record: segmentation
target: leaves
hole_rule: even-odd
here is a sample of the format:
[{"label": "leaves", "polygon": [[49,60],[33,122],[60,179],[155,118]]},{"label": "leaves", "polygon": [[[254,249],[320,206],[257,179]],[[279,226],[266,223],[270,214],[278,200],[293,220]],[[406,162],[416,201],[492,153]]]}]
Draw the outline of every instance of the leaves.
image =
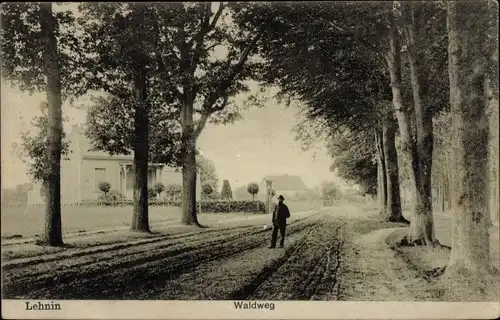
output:
[{"label": "leaves", "polygon": [[[40,24],[40,3],[10,3],[2,5],[1,15],[2,27],[1,41],[2,53],[2,76],[9,81],[19,86],[21,90],[32,92],[45,90],[46,86],[43,63],[42,53],[44,49],[42,30]],[[78,96],[85,93],[84,79],[85,75],[83,61],[84,52],[81,39],[78,34],[73,13],[63,7],[58,7],[63,11],[55,12],[53,17],[56,21],[56,28],[55,32],[58,43],[58,55],[60,66],[62,90],[65,97]]]},{"label": "leaves", "polygon": [[210,185],[213,190],[218,190],[218,182],[219,180],[216,171],[215,166],[212,161],[205,157],[201,155],[196,155],[196,161],[197,165],[200,175],[200,180],[203,185]]},{"label": "leaves", "polygon": [[376,194],[377,184],[377,175],[376,152],[375,145],[370,141],[374,141],[374,137],[370,134],[366,132],[347,132],[338,133],[329,141],[328,150],[334,161],[331,167],[331,171],[337,170],[337,174],[342,178],[348,181],[358,184],[361,188],[363,193],[372,194]]},{"label": "leaves", "polygon": [[221,192],[221,199],[224,200],[229,200],[233,199],[233,195],[232,192],[231,187],[228,180],[224,180]]},{"label": "leaves", "polygon": [[259,191],[259,185],[257,183],[253,182],[248,184],[247,189],[248,193],[249,193],[253,196],[255,196]]},{"label": "leaves", "polygon": [[[47,140],[49,127],[48,114],[47,115],[48,106],[46,102],[41,104],[42,115],[40,116],[34,117],[31,123],[36,132],[23,132],[21,136],[21,143],[13,145],[14,149],[21,160],[28,165],[28,174],[33,180],[41,182],[48,180],[51,167],[48,159]],[[66,139],[66,135],[63,131],[62,136],[62,143],[61,154],[66,157],[71,152],[70,147],[70,141]]]},{"label": "leaves", "polygon": [[[134,136],[134,104],[130,103],[131,99],[120,99],[116,97],[109,96],[105,97],[94,98],[93,103],[87,111],[86,128],[85,134],[89,138],[93,145],[93,149],[107,152],[111,154],[130,154],[133,148]],[[163,163],[174,166],[179,165],[180,139],[180,126],[176,120],[169,120],[176,118],[177,111],[169,108],[156,108],[150,109],[149,116],[149,158],[151,162],[159,163]],[[113,118],[113,122],[108,120]]]}]

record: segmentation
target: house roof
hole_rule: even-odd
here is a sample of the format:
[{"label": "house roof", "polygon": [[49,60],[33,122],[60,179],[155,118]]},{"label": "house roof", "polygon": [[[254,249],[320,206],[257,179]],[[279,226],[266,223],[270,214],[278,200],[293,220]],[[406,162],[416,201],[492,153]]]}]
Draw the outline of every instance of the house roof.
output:
[{"label": "house roof", "polygon": [[305,184],[300,176],[288,175],[279,175],[267,176],[262,180],[271,180],[273,184],[273,190],[294,191],[307,191],[308,187]]}]

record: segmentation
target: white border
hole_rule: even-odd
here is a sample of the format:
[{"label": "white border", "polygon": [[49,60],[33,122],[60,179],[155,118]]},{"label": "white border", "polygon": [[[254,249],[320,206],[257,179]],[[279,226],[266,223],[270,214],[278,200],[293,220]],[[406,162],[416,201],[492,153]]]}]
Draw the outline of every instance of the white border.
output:
[{"label": "white border", "polygon": [[[26,302],[34,303],[38,300],[2,300],[2,319],[9,319],[439,319],[495,319],[500,315],[500,302],[476,302],[472,303],[454,302],[359,302],[352,301],[340,302],[293,301],[261,301],[274,303],[274,310],[265,309],[253,310],[236,309],[233,301],[130,301],[112,300],[108,301],[94,300],[52,300],[62,306],[60,311],[32,311],[26,310]],[[50,303],[50,300],[39,300],[44,303]]]}]

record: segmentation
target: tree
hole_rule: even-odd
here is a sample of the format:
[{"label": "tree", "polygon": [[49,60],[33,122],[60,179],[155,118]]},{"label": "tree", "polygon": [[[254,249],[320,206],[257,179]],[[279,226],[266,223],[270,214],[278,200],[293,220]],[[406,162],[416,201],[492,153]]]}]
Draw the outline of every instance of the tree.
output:
[{"label": "tree", "polygon": [[98,186],[100,191],[104,193],[105,200],[107,198],[107,194],[110,190],[111,189],[111,185],[107,182],[100,182]]},{"label": "tree", "polygon": [[[171,17],[173,13],[169,6],[152,6],[134,3],[84,3],[79,7],[84,16],[79,21],[85,35],[85,50],[92,63],[89,72],[93,76],[88,82],[88,86],[98,90],[104,90],[108,95],[108,101],[100,101],[105,105],[111,105],[115,113],[122,113],[117,119],[126,119],[126,124],[120,123],[116,130],[133,127],[133,135],[127,135],[127,131],[121,132],[123,135],[112,141],[104,139],[104,144],[95,146],[105,150],[107,146],[116,144],[123,149],[131,146],[134,153],[134,204],[131,230],[150,233],[148,206],[148,193],[147,176],[150,146],[150,118],[152,113],[170,110],[168,105],[171,101],[168,94],[164,94],[168,89],[160,90],[158,86],[158,76],[170,70],[164,66],[162,47],[166,45],[161,34],[160,15]],[[165,137],[165,130],[160,137]]]},{"label": "tree", "polygon": [[223,183],[221,194],[221,199],[226,200],[230,200],[234,197],[232,197],[232,193],[230,185],[228,180],[224,180]]},{"label": "tree", "polygon": [[157,182],[153,187],[153,189],[158,196],[158,200],[159,202],[161,198],[161,194],[164,190],[165,192],[165,187],[163,183],[159,182]]},{"label": "tree", "polygon": [[333,203],[341,198],[342,193],[340,189],[336,183],[332,181],[326,181],[322,183],[321,192],[323,201],[326,201],[326,204],[329,205],[333,204]]},{"label": "tree", "polygon": [[249,183],[247,187],[247,189],[248,193],[252,195],[253,200],[255,200],[255,196],[259,191],[259,185],[256,183]]},{"label": "tree", "polygon": [[218,190],[218,177],[216,171],[215,166],[211,160],[201,155],[197,155],[196,161],[200,176],[201,185],[208,184],[212,187],[212,190]]},{"label": "tree", "polygon": [[213,192],[214,191],[211,185],[209,184],[203,184],[202,187],[203,194],[204,194],[206,198],[209,198],[210,196]]},{"label": "tree", "polygon": [[[46,140],[49,128],[48,107],[48,103],[44,102],[40,105],[42,115],[34,117],[31,122],[32,127],[37,131],[35,132],[26,131],[21,134],[21,144],[14,143],[13,145],[14,149],[21,160],[28,165],[28,175],[35,181],[40,181],[46,188],[49,177],[50,167],[50,163],[48,159],[47,145]],[[66,138],[64,130],[62,133],[62,143],[61,154],[66,157],[71,151],[69,148],[69,142]]]},{"label": "tree", "polygon": [[[386,57],[386,61],[392,84],[393,102],[396,112],[401,139],[401,149],[411,168],[411,177],[413,190],[416,194],[416,201],[410,226],[409,239],[410,243],[432,246],[438,243],[435,237],[432,212],[432,190],[431,186],[433,135],[432,117],[441,109],[447,105],[446,93],[448,84],[445,76],[446,64],[446,47],[445,12],[441,3],[417,3],[391,4],[387,17],[388,24],[387,37],[389,45]],[[404,98],[402,90],[403,76],[402,72],[409,68],[408,73],[412,91],[412,97],[411,102]],[[404,61],[402,52],[403,44],[405,48],[406,60]],[[405,61],[409,66],[403,65]]]},{"label": "tree", "polygon": [[46,142],[47,163],[49,164],[45,173],[45,182],[47,189],[45,196],[46,207],[45,212],[45,230],[42,241],[49,246],[63,246],[61,219],[60,190],[60,168],[62,144],[62,112],[61,107],[64,94],[68,96],[81,94],[84,87],[80,85],[81,74],[75,71],[82,66],[79,60],[80,46],[75,34],[74,16],[68,11],[53,12],[53,5],[49,3],[14,3],[2,6],[1,14],[2,28],[1,42],[2,46],[2,75],[9,81],[18,85],[25,91],[44,91],[47,95],[47,104],[48,126]]},{"label": "tree", "polygon": [[[163,34],[170,39],[167,49],[171,56],[176,57],[175,62],[169,66],[173,69],[166,75],[164,84],[170,85],[169,90],[173,92],[177,103],[180,107],[180,123],[182,128],[181,141],[181,157],[183,178],[182,207],[182,223],[190,225],[199,225],[196,210],[196,143],[198,138],[209,120],[219,123],[227,123],[235,120],[236,113],[224,114],[230,97],[240,92],[249,90],[243,82],[252,76],[254,71],[253,64],[249,59],[264,30],[261,26],[252,32],[232,31],[225,21],[232,5],[221,1],[213,14],[210,2],[182,4],[175,8],[175,15],[168,20],[167,32]],[[214,49],[223,45],[227,49],[227,54],[223,60],[214,59]],[[196,122],[195,114],[199,114],[199,118]]]},{"label": "tree", "polygon": [[[110,154],[115,154],[130,155],[134,149],[135,133],[133,114],[135,109],[133,99],[120,98],[112,95],[102,97],[94,97],[91,104],[88,108],[86,116],[86,127],[85,134],[90,141],[94,150],[104,151]],[[175,119],[176,115],[175,110],[159,105],[156,103],[151,105],[148,116],[149,120],[148,139],[149,148],[148,153],[149,162],[160,163],[175,167],[179,166],[180,138],[180,127]],[[113,122],[108,120],[113,118]]]},{"label": "tree", "polygon": [[452,117],[452,138],[451,142],[453,155],[451,164],[452,170],[452,208],[453,212],[452,239],[453,244],[450,260],[445,273],[452,277],[463,276],[480,277],[492,272],[489,237],[487,185],[488,177],[488,119],[485,111],[488,105],[487,89],[489,80],[498,80],[498,61],[493,57],[498,56],[498,6],[488,1],[479,2],[447,2],[448,49],[451,111]]},{"label": "tree", "polygon": [[[300,97],[307,96],[318,97],[329,93],[340,85],[346,74],[350,77],[366,74],[349,71],[345,73],[335,70],[339,65],[359,68],[359,64],[339,63],[357,57],[364,56],[366,61],[374,62],[367,74],[379,71],[385,80],[378,83],[387,83],[390,78],[390,98],[385,97],[385,90],[381,90],[383,100],[392,100],[391,112],[395,113],[399,129],[403,154],[409,159],[405,162],[411,164],[411,174],[413,190],[417,194],[410,231],[410,242],[417,244],[433,245],[437,242],[434,236],[432,212],[430,179],[432,167],[432,116],[447,104],[446,47],[445,13],[442,2],[420,2],[416,3],[374,2],[361,3],[340,2],[336,5],[317,3],[306,6],[280,6],[280,26],[272,29],[288,32],[286,36],[275,36],[271,39],[266,38],[262,49],[272,60],[271,77],[284,71],[277,84],[281,87],[288,84],[295,77],[303,80],[295,82],[295,91]],[[325,114],[337,114],[337,118],[353,122],[360,119],[362,108],[331,108],[331,100],[322,99],[324,105],[330,104],[325,110]],[[349,84],[350,92],[359,90],[357,84]],[[300,88],[313,86],[315,90],[311,93]],[[320,52],[329,52],[322,55],[323,59],[314,59]],[[339,124],[329,122],[329,127],[336,128]],[[261,8],[259,16],[265,15],[266,11]],[[374,97],[373,93],[367,93],[367,97]],[[366,79],[361,79],[361,83],[365,83]],[[323,76],[329,74],[330,78]]]},{"label": "tree", "polygon": [[367,143],[361,143],[361,141],[368,141],[373,138],[370,132],[347,132],[334,134],[328,145],[328,151],[334,160],[330,169],[332,171],[337,170],[337,174],[342,178],[348,181],[351,181],[359,185],[363,194],[375,195],[377,191],[377,165],[375,161],[376,151],[373,144]]},{"label": "tree", "polygon": [[[256,70],[254,61],[249,61],[254,47],[262,32],[240,32],[229,27],[227,23],[231,5],[220,2],[214,14],[210,3],[176,3],[149,5],[144,17],[134,21],[130,19],[141,6],[124,4],[85,4],[94,19],[86,17],[88,28],[93,33],[92,41],[87,41],[100,58],[96,72],[97,76],[104,68],[108,73],[100,85],[113,94],[123,104],[131,96],[126,85],[136,78],[130,72],[136,70],[146,72],[148,83],[148,100],[148,107],[160,107],[169,108],[176,115],[167,119],[175,119],[180,127],[180,143],[178,157],[182,166],[183,178],[183,206],[182,223],[187,224],[199,225],[196,213],[196,141],[208,122],[224,124],[236,120],[238,116],[238,107],[228,102],[233,95],[249,90],[244,81],[250,78]],[[123,27],[131,24],[135,26],[140,25],[144,29],[143,33],[122,32]],[[141,140],[134,134],[134,141],[145,141],[147,125],[142,124]],[[228,50],[222,60],[216,57],[223,57],[215,51],[222,47]],[[141,200],[141,216],[147,216],[145,202]],[[147,120],[147,112],[133,114],[143,116],[142,123]],[[140,69],[130,58],[137,58],[136,62],[144,62]],[[105,33],[107,41],[99,41]],[[142,147],[142,153],[146,152],[146,143]],[[95,24],[95,19],[103,23]],[[146,162],[141,157],[141,164]],[[116,79],[121,81],[109,82]],[[135,150],[134,155],[140,153]]]},{"label": "tree", "polygon": [[167,184],[165,191],[166,195],[170,197],[170,201],[175,201],[178,196],[180,195],[182,188],[183,187],[179,184],[169,184],[168,186]]},{"label": "tree", "polygon": [[[239,23],[243,26],[253,23],[257,24],[268,15],[275,15],[274,24],[269,25],[259,49],[269,63],[264,68],[264,75],[262,79],[265,83],[279,86],[281,95],[290,100],[294,99],[299,100],[306,110],[306,116],[310,122],[317,123],[321,133],[330,137],[338,131],[368,132],[379,138],[378,159],[381,176],[381,187],[388,185],[391,189],[390,205],[386,205],[387,197],[383,197],[381,212],[387,213],[390,221],[407,221],[402,217],[400,205],[398,173],[394,137],[397,129],[393,117],[394,109],[386,107],[391,98],[390,84],[382,60],[383,54],[378,47],[363,39],[363,37],[375,38],[380,30],[380,15],[373,15],[382,8],[380,4],[372,3],[360,5],[342,2],[337,4],[316,2],[312,4],[296,3],[279,4],[279,11],[267,4],[256,4],[239,17]],[[391,173],[386,175],[386,161],[391,162]],[[383,156],[384,142],[389,151],[388,158]],[[303,125],[297,131],[300,136],[312,137],[303,134]],[[384,129],[388,139],[382,139]],[[357,25],[357,21],[362,21],[363,25]],[[316,140],[317,136],[310,140]]]},{"label": "tree", "polygon": [[[447,110],[442,112],[434,118],[434,126],[433,133],[434,131],[433,164],[432,172],[433,177],[432,181],[434,190],[436,190],[436,202],[439,206],[441,211],[445,211],[446,209],[450,209],[451,204],[450,197],[451,168],[450,164],[452,159],[451,148],[450,149],[451,141],[451,125],[452,119],[449,110]],[[445,208],[445,201],[448,201],[448,208]]]}]

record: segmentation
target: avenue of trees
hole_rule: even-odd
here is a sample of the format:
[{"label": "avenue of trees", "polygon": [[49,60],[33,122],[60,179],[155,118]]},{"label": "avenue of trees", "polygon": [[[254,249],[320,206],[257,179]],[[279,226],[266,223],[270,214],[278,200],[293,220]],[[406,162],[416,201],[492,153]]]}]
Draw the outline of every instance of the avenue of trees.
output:
[{"label": "avenue of trees", "polygon": [[[260,2],[139,4],[135,3],[83,3],[77,12],[49,2],[2,5],[3,77],[27,91],[38,91],[47,93],[47,138],[45,142],[43,182],[47,185],[45,243],[52,245],[62,245],[60,195],[60,163],[63,152],[62,102],[90,92],[100,92],[88,112],[89,135],[96,149],[114,153],[133,153],[135,172],[132,230],[149,232],[147,181],[148,162],[159,161],[182,167],[182,223],[199,226],[196,208],[197,140],[208,122],[224,124],[238,119],[238,107],[231,104],[235,95],[248,92],[248,80],[258,81],[263,86],[278,87],[280,100],[299,103],[311,127],[299,126],[298,135],[304,139],[327,138],[330,152],[335,156],[333,167],[344,177],[359,184],[364,193],[378,196],[383,214],[389,221],[408,222],[402,215],[400,185],[406,182],[414,195],[408,240],[411,245],[437,246],[433,218],[433,198],[446,196],[453,212],[453,244],[448,274],[479,274],[491,272],[488,229],[491,213],[489,175],[495,165],[498,179],[498,158],[491,160],[490,130],[491,123],[488,119],[492,103],[498,108],[498,6],[491,0],[453,2],[290,2],[272,3]],[[223,198],[233,197],[227,182],[223,186]]]},{"label": "avenue of trees", "polygon": [[[298,130],[298,139],[326,138],[332,140],[330,148],[336,155],[334,166],[340,173],[364,187],[369,186],[359,169],[355,175],[349,175],[349,168],[374,157],[377,164],[377,187],[382,211],[390,221],[406,221],[401,212],[400,180],[407,180],[414,197],[408,241],[411,245],[439,246],[433,226],[432,183],[435,132],[433,120],[449,113],[451,121],[450,129],[443,123],[435,125],[443,132],[450,132],[450,149],[441,148],[439,157],[446,157],[446,152],[451,152],[447,165],[440,161],[442,174],[448,169],[451,208],[453,213],[453,242],[452,257],[448,274],[467,273],[475,274],[490,268],[488,225],[490,213],[488,182],[488,120],[486,111],[492,101],[499,101],[497,88],[487,89],[498,82],[498,60],[497,6],[493,1],[437,2],[431,2],[305,3],[255,4],[240,10],[244,26],[258,24],[272,16],[274,23],[265,34],[259,50],[273,68],[263,68],[262,82],[280,87],[282,99],[302,104],[313,128]],[[365,168],[373,185],[373,163],[366,161]],[[351,144],[355,156],[341,147],[345,143]],[[371,148],[366,147],[367,140],[375,145]]]}]

